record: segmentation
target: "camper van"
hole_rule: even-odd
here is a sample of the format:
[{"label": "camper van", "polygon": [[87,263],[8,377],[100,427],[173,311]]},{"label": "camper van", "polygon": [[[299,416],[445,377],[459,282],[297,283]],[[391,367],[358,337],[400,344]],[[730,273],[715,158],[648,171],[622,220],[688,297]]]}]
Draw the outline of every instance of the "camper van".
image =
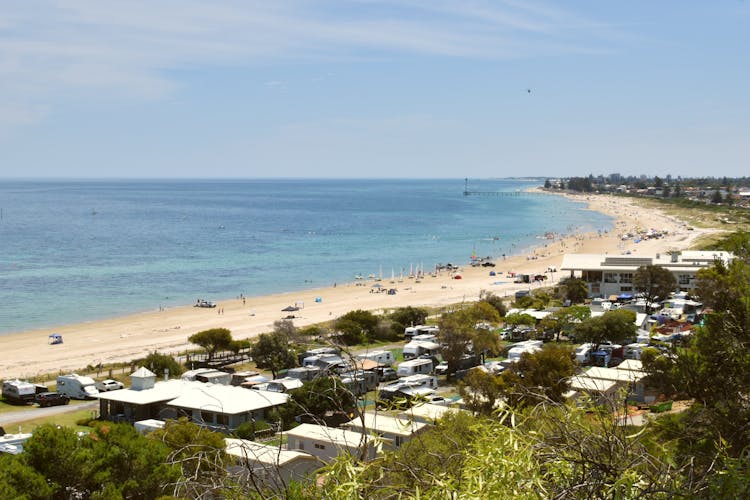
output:
[{"label": "camper van", "polygon": [[404,333],[405,339],[409,340],[418,335],[427,334],[437,335],[439,331],[439,326],[417,325],[410,327],[406,327]]},{"label": "camper van", "polygon": [[34,402],[36,391],[36,386],[28,382],[16,379],[16,380],[3,381],[2,392],[3,399],[7,402],[18,404],[24,404]]},{"label": "camper van", "polygon": [[370,351],[366,353],[358,355],[357,359],[364,361],[365,360],[375,361],[380,365],[389,366],[393,364],[395,360],[392,352],[385,350],[377,350],[373,351]]},{"label": "camper van", "polygon": [[57,392],[62,395],[65,395],[72,399],[94,399],[100,392],[96,389],[96,382],[91,377],[81,376],[74,373],[73,374],[58,376],[56,380]]},{"label": "camper van", "polygon": [[414,359],[402,362],[397,367],[397,375],[400,377],[404,377],[419,374],[430,374],[433,370],[433,362],[429,359],[423,359]]},{"label": "camper van", "polygon": [[397,397],[407,397],[421,391],[428,391],[433,392],[438,385],[436,377],[432,375],[418,374],[416,375],[406,376],[392,383],[382,386],[378,392],[378,400],[387,401]]},{"label": "camper van", "polygon": [[423,355],[433,356],[439,354],[441,349],[441,345],[434,342],[416,341],[412,341],[404,345],[403,350],[403,356],[405,360],[416,358]]},{"label": "camper van", "polygon": [[594,346],[590,343],[585,343],[576,348],[575,353],[576,361],[581,365],[588,365],[591,361],[591,352]]}]

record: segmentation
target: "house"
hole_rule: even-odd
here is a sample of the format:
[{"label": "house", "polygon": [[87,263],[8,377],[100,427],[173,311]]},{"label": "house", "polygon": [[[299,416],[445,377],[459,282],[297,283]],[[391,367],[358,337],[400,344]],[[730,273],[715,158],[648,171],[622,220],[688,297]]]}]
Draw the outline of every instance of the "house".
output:
[{"label": "house", "polygon": [[241,482],[252,483],[254,487],[279,491],[283,491],[290,481],[304,482],[310,480],[314,475],[315,471],[324,465],[321,461],[312,455],[301,451],[288,450],[275,446],[271,446],[247,440],[226,438],[226,453],[234,459],[234,465],[229,468],[229,472],[239,478]]},{"label": "house", "polygon": [[394,416],[381,412],[367,412],[362,414],[361,418],[357,417],[350,421],[342,425],[342,427],[361,433],[375,435],[383,439],[383,448],[394,449],[399,447],[416,435],[427,430],[428,424],[411,419]]},{"label": "house", "polygon": [[287,450],[294,451],[303,451],[310,454],[327,463],[343,453],[349,453],[355,457],[367,460],[373,459],[380,450],[381,446],[374,437],[354,431],[337,428],[323,426],[315,424],[303,423],[287,432]]},{"label": "house", "polygon": [[649,256],[641,255],[571,254],[564,255],[560,271],[569,271],[571,277],[581,278],[587,284],[590,296],[607,297],[624,293],[630,294],[634,293],[633,282],[633,275],[640,266],[658,265],[672,272],[680,290],[689,291],[695,287],[695,281],[697,273],[700,269],[708,268],[717,260],[729,263],[733,258],[732,253],[720,251],[683,251],[659,254]]},{"label": "house", "polygon": [[571,390],[564,395],[569,399],[577,399],[583,395],[587,395],[600,404],[615,400],[619,387],[616,381],[597,379],[580,375],[578,375],[570,378],[571,386]]},{"label": "house", "polygon": [[[577,391],[592,394],[596,393],[598,397],[614,397],[619,390],[624,388],[628,390],[628,398],[640,401],[644,401],[645,389],[642,381],[646,375],[643,371],[628,369],[621,369],[601,367],[592,367],[586,371],[571,378],[571,388]],[[628,364],[627,366],[632,367],[636,365]]]},{"label": "house", "polygon": [[171,380],[156,382],[156,375],[144,368],[139,368],[131,377],[131,388],[102,393],[98,395],[101,419],[133,423],[150,419],[161,420],[186,416],[197,424],[221,431],[231,431],[244,422],[264,419],[268,410],[285,403],[289,395],[264,391],[249,390],[234,386],[213,384],[187,380]]},{"label": "house", "polygon": [[449,414],[454,414],[465,410],[462,410],[447,406],[426,403],[424,404],[418,404],[398,414],[398,418],[405,418],[429,424],[436,424],[438,420]]}]

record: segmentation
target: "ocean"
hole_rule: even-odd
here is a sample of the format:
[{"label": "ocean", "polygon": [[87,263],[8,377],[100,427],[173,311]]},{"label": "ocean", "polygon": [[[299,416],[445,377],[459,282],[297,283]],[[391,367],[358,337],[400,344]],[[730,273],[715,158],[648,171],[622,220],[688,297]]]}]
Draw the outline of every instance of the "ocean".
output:
[{"label": "ocean", "polygon": [[[546,232],[568,233],[611,229],[612,219],[562,197],[542,195],[496,196],[463,196],[464,180],[244,180],[152,180],[0,181],[0,334],[79,322],[194,303],[197,298],[216,300],[244,295],[248,297],[325,286],[354,280],[355,275],[399,275],[419,266],[429,272],[437,263],[468,263],[472,254],[497,257],[521,253],[545,242],[541,238]],[[469,190],[516,192],[542,183],[522,180],[483,180],[469,183]]]}]

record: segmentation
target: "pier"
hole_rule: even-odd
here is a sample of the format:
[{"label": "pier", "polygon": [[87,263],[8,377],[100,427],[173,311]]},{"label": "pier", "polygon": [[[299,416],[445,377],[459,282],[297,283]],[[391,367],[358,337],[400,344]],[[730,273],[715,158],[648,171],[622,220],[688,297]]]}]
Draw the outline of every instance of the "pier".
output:
[{"label": "pier", "polygon": [[492,191],[470,190],[468,188],[468,177],[465,180],[465,188],[463,192],[463,196],[501,196],[505,197],[524,196],[537,196],[545,194],[537,191],[523,191],[519,190],[511,191]]}]

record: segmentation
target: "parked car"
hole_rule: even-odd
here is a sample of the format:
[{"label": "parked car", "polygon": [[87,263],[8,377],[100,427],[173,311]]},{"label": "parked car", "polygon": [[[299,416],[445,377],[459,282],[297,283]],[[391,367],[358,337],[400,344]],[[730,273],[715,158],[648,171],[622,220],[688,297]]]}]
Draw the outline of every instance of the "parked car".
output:
[{"label": "parked car", "polygon": [[449,406],[452,401],[442,396],[432,395],[434,396],[431,396],[427,397],[427,403],[435,405],[444,406]]},{"label": "parked car", "polygon": [[55,406],[62,405],[67,405],[71,399],[68,396],[60,394],[56,392],[42,392],[44,393],[37,394],[35,398],[35,402],[41,407]]},{"label": "parked car", "polygon": [[447,374],[448,370],[448,362],[444,361],[438,364],[435,368],[435,374],[438,375],[443,375]]},{"label": "parked car", "polygon": [[111,379],[105,379],[107,380],[100,381],[96,383],[96,388],[101,392],[105,392],[122,389],[124,388],[124,384],[119,381]]},{"label": "parked car", "polygon": [[482,263],[481,266],[486,267],[495,267],[495,263],[494,263],[490,261],[486,261]]},{"label": "parked car", "polygon": [[380,382],[395,380],[398,378],[397,372],[393,368],[387,367],[380,367],[375,369],[375,371],[378,375],[378,378]]}]

